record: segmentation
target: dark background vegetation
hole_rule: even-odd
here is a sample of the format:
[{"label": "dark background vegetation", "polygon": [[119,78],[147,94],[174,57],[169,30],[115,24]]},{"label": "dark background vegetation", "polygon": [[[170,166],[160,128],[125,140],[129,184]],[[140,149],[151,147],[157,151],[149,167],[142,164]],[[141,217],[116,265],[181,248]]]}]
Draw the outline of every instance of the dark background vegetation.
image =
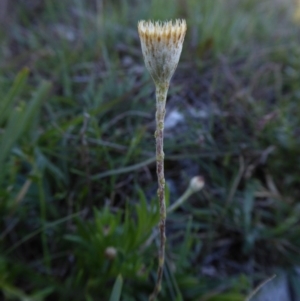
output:
[{"label": "dark background vegetation", "polygon": [[167,232],[166,267],[160,300],[243,300],[262,281],[283,270],[295,278],[300,259],[299,197],[300,165],[300,41],[294,1],[272,0],[213,0],[140,1],[136,0],[112,1],[96,0],[10,1],[0,0],[0,217],[0,300],[109,300],[118,274],[123,278],[122,300],[146,300],[154,285],[157,263],[157,239],[154,231],[157,221],[154,127],[155,102],[154,86],[144,66],[137,31],[137,21],[143,19],[187,18],[188,29],[180,63],[172,81],[168,97],[165,138],[167,197],[169,204],[174,202],[184,193],[194,175],[203,175],[206,185],[202,191],[194,194],[178,209],[168,215]]}]

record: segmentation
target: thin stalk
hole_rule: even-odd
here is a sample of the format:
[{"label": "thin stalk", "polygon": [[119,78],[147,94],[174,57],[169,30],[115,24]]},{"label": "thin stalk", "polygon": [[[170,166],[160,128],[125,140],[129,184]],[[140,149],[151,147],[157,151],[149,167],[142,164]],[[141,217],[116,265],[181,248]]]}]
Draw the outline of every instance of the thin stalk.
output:
[{"label": "thin stalk", "polygon": [[168,213],[172,213],[170,212],[174,211],[182,205],[195,191],[189,186],[188,188],[180,198],[170,206],[168,207],[167,212]]},{"label": "thin stalk", "polygon": [[46,227],[46,201],[43,184],[42,174],[40,173],[38,176],[39,200],[40,198],[40,215],[42,227],[41,236],[43,252],[44,259],[44,263],[48,273],[50,272],[50,255],[47,242]]},{"label": "thin stalk", "polygon": [[90,168],[90,161],[89,146],[87,140],[87,135],[86,135],[88,128],[90,116],[89,114],[85,112],[84,115],[83,125],[80,131],[81,145],[81,157],[82,167],[83,167],[85,171],[85,175],[86,185],[88,189],[88,211],[92,211],[93,204],[92,191],[92,186]]},{"label": "thin stalk", "polygon": [[164,123],[166,100],[169,84],[168,86],[168,82],[163,84],[156,84],[156,129],[155,133],[156,145],[156,160],[157,168],[158,188],[157,195],[158,193],[159,208],[160,212],[159,231],[160,235],[159,258],[156,284],[153,292],[149,298],[149,301],[154,301],[161,289],[162,278],[165,258],[165,247],[166,237],[165,233],[166,215],[165,192],[164,164],[163,137],[164,127]]}]

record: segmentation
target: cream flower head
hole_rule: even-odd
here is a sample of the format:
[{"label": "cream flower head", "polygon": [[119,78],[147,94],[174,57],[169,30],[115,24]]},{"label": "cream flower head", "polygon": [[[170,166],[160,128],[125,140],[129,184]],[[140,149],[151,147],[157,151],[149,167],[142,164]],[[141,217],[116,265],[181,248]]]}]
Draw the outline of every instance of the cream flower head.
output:
[{"label": "cream flower head", "polygon": [[141,46],[144,58],[145,64],[153,79],[156,84],[169,84],[172,76],[178,64],[187,27],[185,20],[176,20],[174,23],[170,21],[162,23],[163,22],[140,21],[138,24],[138,30],[141,42]]}]

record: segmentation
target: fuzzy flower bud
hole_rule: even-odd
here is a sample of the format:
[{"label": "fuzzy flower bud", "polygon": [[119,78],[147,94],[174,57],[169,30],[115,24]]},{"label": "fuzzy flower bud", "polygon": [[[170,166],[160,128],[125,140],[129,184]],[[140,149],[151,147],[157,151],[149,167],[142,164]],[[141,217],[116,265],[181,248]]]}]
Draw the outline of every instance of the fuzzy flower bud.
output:
[{"label": "fuzzy flower bud", "polygon": [[198,192],[199,191],[204,187],[205,183],[204,178],[201,176],[196,176],[192,178],[190,182],[190,186],[189,184],[190,189],[194,192]]},{"label": "fuzzy flower bud", "polygon": [[185,20],[176,20],[174,23],[170,21],[162,23],[161,22],[141,21],[138,24],[138,30],[141,42],[141,46],[145,63],[146,66],[156,84],[169,84],[172,76],[178,64],[187,27]]},{"label": "fuzzy flower bud", "polygon": [[114,258],[117,256],[117,252],[116,248],[112,247],[107,247],[105,250],[105,257],[109,259],[110,260],[116,259]]}]

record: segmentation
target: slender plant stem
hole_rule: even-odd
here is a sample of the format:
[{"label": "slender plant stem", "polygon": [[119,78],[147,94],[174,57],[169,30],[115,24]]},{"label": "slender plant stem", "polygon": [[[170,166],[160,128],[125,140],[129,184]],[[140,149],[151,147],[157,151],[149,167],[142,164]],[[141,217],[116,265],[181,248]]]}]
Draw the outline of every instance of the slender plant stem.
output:
[{"label": "slender plant stem", "polygon": [[88,189],[88,209],[91,213],[93,205],[92,190],[92,185],[90,169],[90,161],[89,146],[87,141],[87,137],[86,133],[88,129],[89,122],[90,116],[88,113],[84,112],[84,116],[83,125],[80,131],[81,145],[81,160],[84,170],[85,168],[86,181],[86,185]]},{"label": "slender plant stem", "polygon": [[50,266],[51,262],[50,257],[50,253],[48,247],[46,231],[46,199],[44,191],[42,176],[41,172],[38,176],[39,200],[40,198],[40,211],[41,217],[40,215],[41,220],[42,228],[41,236],[43,252],[44,259],[44,263],[48,273],[50,272]]},{"label": "slender plant stem", "polygon": [[159,228],[160,236],[159,259],[158,265],[157,278],[156,284],[153,292],[149,298],[149,301],[154,301],[158,294],[161,289],[161,284],[162,280],[165,257],[165,246],[166,238],[165,231],[166,215],[165,192],[164,164],[163,140],[164,123],[166,100],[168,89],[168,83],[161,84],[156,84],[156,129],[155,133],[156,145],[156,160],[157,166],[158,188],[158,192],[157,190],[159,204],[160,216]]},{"label": "slender plant stem", "polygon": [[168,213],[170,213],[179,207],[194,193],[193,188],[192,190],[189,186],[188,188],[184,193],[178,200],[168,207],[167,212]]}]

